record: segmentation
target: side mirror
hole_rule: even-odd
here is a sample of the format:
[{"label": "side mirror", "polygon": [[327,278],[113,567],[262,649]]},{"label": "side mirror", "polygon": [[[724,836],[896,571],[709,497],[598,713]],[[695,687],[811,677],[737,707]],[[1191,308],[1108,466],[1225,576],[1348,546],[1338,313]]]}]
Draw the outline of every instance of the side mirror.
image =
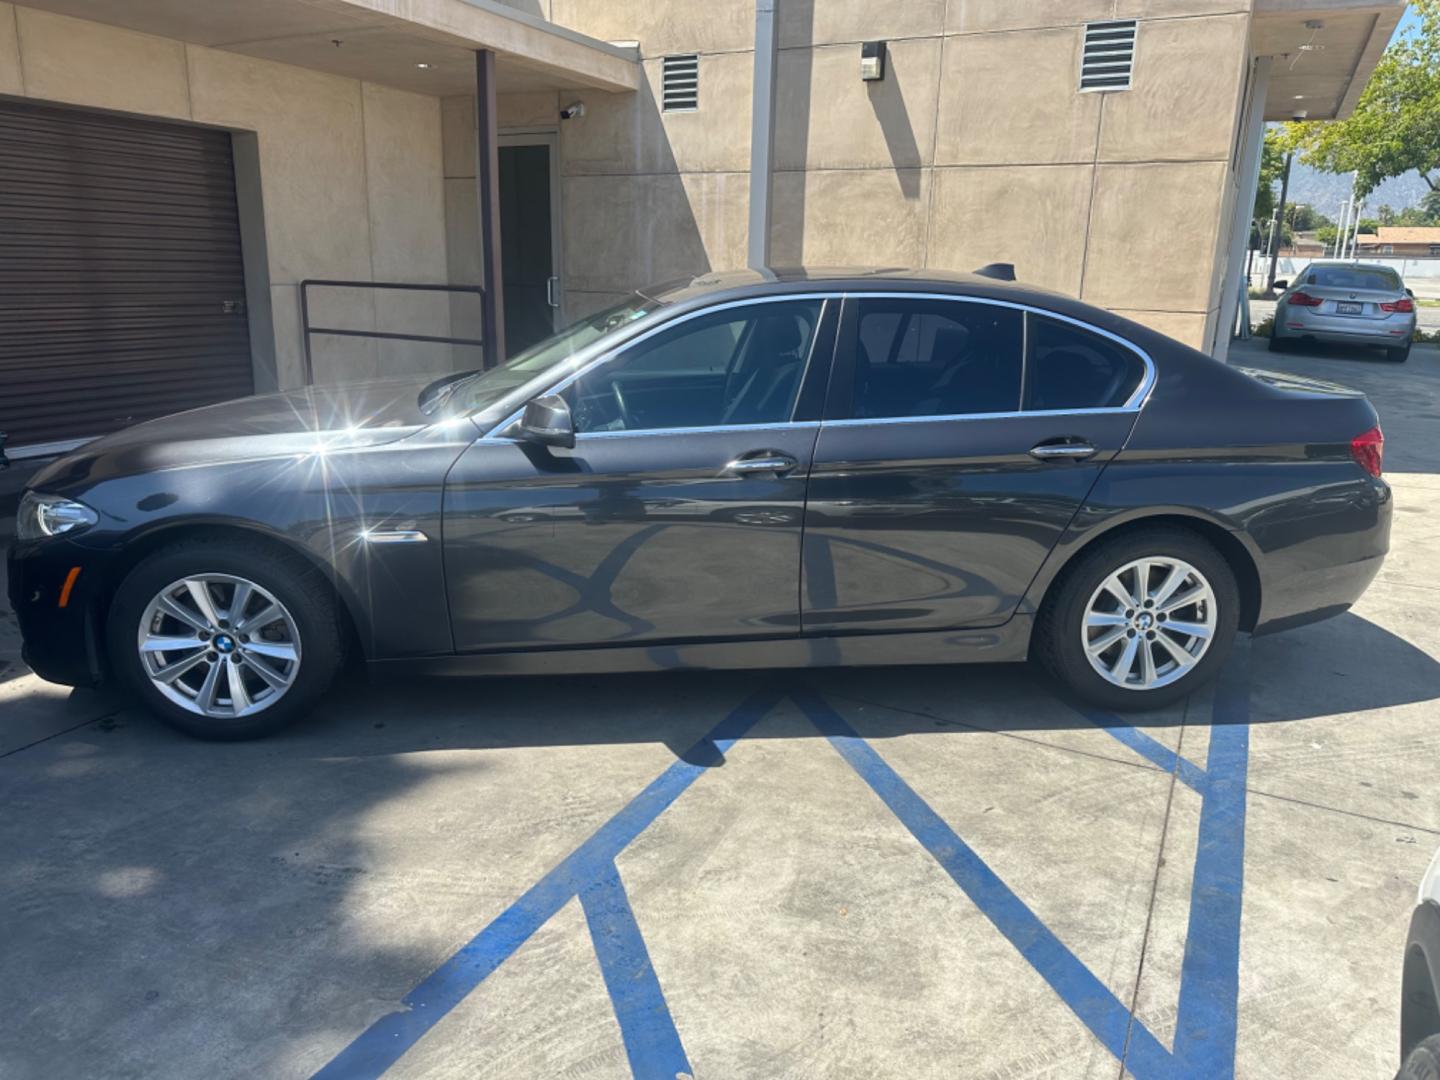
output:
[{"label": "side mirror", "polygon": [[576,441],[573,421],[569,407],[563,398],[555,395],[548,395],[533,399],[526,404],[520,423],[518,436],[521,440],[548,446],[574,448]]},{"label": "side mirror", "polygon": [[1288,280],[1282,279],[1274,281],[1274,289],[1278,291],[1285,291],[1289,286]]}]

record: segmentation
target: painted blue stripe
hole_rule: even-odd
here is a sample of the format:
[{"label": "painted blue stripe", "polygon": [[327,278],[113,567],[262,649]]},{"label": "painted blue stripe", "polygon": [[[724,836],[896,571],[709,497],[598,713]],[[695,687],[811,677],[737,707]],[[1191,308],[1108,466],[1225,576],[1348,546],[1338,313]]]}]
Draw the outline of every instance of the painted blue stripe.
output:
[{"label": "painted blue stripe", "polygon": [[633,1076],[638,1080],[674,1080],[679,1075],[693,1073],[686,1056],[617,868],[613,865],[578,893],[603,975],[620,1029]]},{"label": "painted blue stripe", "polygon": [[1249,731],[1248,673],[1249,663],[1248,644],[1237,643],[1235,653],[1223,673],[1215,693],[1206,773],[1208,778],[1201,815],[1185,952],[1182,967],[1174,1051],[1184,1075],[1217,1080],[1233,1077],[1236,1047],[1239,954],[1241,927]]},{"label": "painted blue stripe", "polygon": [[467,995],[506,960],[580,890],[607,872],[617,855],[681,795],[779,700],[778,693],[766,691],[752,696],[733,711],[679,761],[675,762],[565,859],[409,993],[401,1002],[407,1009],[382,1016],[314,1075],[322,1080],[358,1080],[380,1076]]},{"label": "painted blue stripe", "polygon": [[1140,1080],[1168,1076],[1173,1068],[1170,1054],[1109,990],[895,771],[824,701],[809,692],[794,695],[800,707],[843,757],[985,915],[1117,1059],[1124,1058],[1131,1074]]},{"label": "painted blue stripe", "polygon": [[1181,781],[1194,790],[1203,794],[1206,781],[1206,773],[1191,761],[1180,755],[1146,733],[1126,724],[1112,714],[1082,709],[1082,715],[1123,744],[1167,772],[1175,773]]}]

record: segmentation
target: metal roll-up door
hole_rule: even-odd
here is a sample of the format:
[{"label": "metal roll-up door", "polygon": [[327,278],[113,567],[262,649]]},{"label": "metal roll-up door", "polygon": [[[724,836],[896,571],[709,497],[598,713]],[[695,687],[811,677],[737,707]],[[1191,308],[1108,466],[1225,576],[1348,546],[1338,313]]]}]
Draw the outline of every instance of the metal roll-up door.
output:
[{"label": "metal roll-up door", "polygon": [[0,100],[0,431],[8,432],[10,448],[96,436],[142,420],[254,392],[230,135],[225,132]]}]

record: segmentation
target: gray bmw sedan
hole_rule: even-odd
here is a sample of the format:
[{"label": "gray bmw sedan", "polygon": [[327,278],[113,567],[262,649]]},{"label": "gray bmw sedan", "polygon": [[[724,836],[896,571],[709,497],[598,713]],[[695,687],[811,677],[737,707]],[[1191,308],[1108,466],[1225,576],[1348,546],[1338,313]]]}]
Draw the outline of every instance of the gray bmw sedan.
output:
[{"label": "gray bmw sedan", "polygon": [[1061,296],[974,274],[855,270],[717,273],[639,292],[488,371],[257,396],[152,421],[93,442],[37,473],[23,499],[8,580],[28,662],[41,677],[72,685],[117,681],[168,723],[203,738],[242,738],[271,732],[307,713],[347,659],[390,671],[471,675],[1038,660],[1074,697],[1112,709],[1149,708],[1188,694],[1218,672],[1238,632],[1270,632],[1344,612],[1373,579],[1387,550],[1391,510],[1376,412],[1363,395],[1327,383],[1232,368],[1131,321]]}]

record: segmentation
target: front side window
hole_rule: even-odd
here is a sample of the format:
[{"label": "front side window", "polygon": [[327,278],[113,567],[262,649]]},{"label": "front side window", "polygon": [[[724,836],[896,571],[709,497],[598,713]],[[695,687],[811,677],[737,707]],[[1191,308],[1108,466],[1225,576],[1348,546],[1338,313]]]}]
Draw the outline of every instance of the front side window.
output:
[{"label": "front side window", "polygon": [[698,316],[638,343],[604,365],[580,377],[564,391],[577,433],[678,429],[787,422],[792,415],[821,311],[820,300],[755,303]]},{"label": "front side window", "polygon": [[857,301],[852,415],[857,418],[897,418],[1014,412],[1020,405],[1023,314],[1018,309],[961,301],[897,298],[870,298]]},{"label": "front side window", "polygon": [[1144,378],[1144,363],[1136,353],[1114,341],[1069,323],[1031,313],[1029,328],[1029,350],[1025,409],[1030,410],[1069,410],[1095,408],[1116,408],[1124,405]]}]

